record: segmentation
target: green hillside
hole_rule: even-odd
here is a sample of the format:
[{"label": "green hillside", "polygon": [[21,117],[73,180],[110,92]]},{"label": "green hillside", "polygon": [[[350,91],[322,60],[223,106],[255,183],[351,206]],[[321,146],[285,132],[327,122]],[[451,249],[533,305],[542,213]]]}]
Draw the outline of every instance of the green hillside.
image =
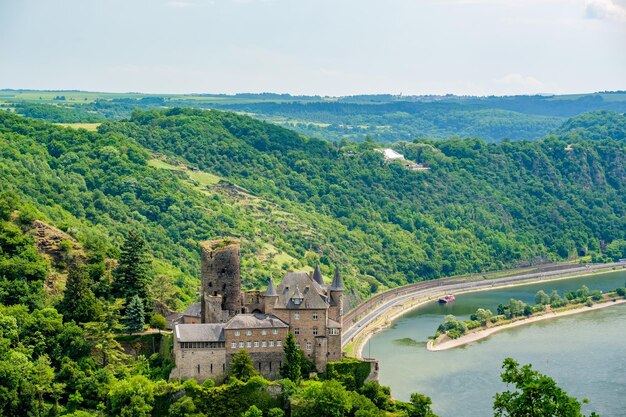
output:
[{"label": "green hillside", "polygon": [[201,240],[231,235],[243,237],[243,277],[246,288],[263,287],[269,275],[280,279],[287,269],[309,268],[319,260],[327,277],[336,263],[342,267],[348,287],[365,295],[371,291],[436,277],[512,267],[537,261],[570,259],[590,255],[601,260],[603,245],[626,238],[626,152],[622,143],[603,138],[592,142],[575,135],[554,136],[535,142],[505,142],[499,145],[487,144],[477,139],[403,142],[394,147],[410,160],[428,165],[430,171],[407,171],[401,163],[385,163],[374,142],[348,143],[340,147],[244,116],[223,112],[174,109],[163,111],[135,112],[130,120],[103,123],[96,132],[61,127],[0,113],[0,177],[3,185],[37,210],[38,216],[72,235],[86,247],[104,248],[108,257],[116,258],[119,244],[130,229],[138,229],[147,239],[156,265],[152,274],[169,278],[179,287],[178,299],[186,304],[194,300],[198,285],[199,263],[197,244]]}]

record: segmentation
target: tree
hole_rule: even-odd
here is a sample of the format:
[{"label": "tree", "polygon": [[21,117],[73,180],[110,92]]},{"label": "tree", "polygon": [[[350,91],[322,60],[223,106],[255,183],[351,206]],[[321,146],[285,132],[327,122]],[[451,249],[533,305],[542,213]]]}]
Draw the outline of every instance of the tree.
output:
[{"label": "tree", "polygon": [[295,335],[291,331],[288,335],[284,345],[284,350],[286,358],[286,361],[280,372],[282,377],[287,378],[297,383],[301,380],[301,355],[300,351],[296,345]]},{"label": "tree", "polygon": [[409,411],[409,417],[437,417],[433,412],[431,408],[432,400],[428,397],[422,394],[414,393],[410,395],[410,400],[412,407]]},{"label": "tree", "polygon": [[232,357],[231,364],[231,375],[245,382],[254,376],[258,375],[258,372],[254,368],[251,358],[249,354],[245,349],[242,349]]},{"label": "tree", "polygon": [[136,230],[132,229],[129,233],[121,249],[121,253],[118,267],[113,271],[114,279],[112,291],[116,297],[128,299],[136,295],[145,301],[149,301],[148,287],[150,279],[148,274],[149,266],[149,262],[147,258],[147,251],[146,242],[142,235]]},{"label": "tree", "polygon": [[349,393],[338,381],[332,380],[326,381],[308,381],[304,383],[302,391],[294,396],[292,403],[292,417],[340,417],[345,416],[352,406]]},{"label": "tree", "polygon": [[550,304],[551,299],[549,295],[543,290],[540,290],[536,293],[535,298],[535,303],[537,304],[546,305]]},{"label": "tree", "polygon": [[126,314],[124,322],[126,330],[131,334],[133,333],[140,332],[144,330],[145,318],[144,307],[142,302],[138,295],[134,295],[130,300],[126,307]]},{"label": "tree", "polygon": [[167,323],[166,319],[162,315],[157,313],[158,314],[153,314],[152,318],[150,320],[150,324],[151,328],[155,328],[161,330],[162,330],[166,329],[167,325]]},{"label": "tree", "polygon": [[121,330],[119,322],[119,313],[123,305],[123,300],[117,300],[116,302],[106,305],[97,321],[86,323],[84,327],[87,340],[92,344],[92,351],[100,365],[105,366],[120,362],[126,358],[122,347],[115,338],[115,334]]},{"label": "tree", "polygon": [[251,405],[248,409],[247,411],[242,414],[242,417],[263,417],[263,413],[259,408],[254,405]]},{"label": "tree", "polygon": [[[506,358],[503,364],[504,371],[501,375],[503,382],[515,385],[515,391],[506,391],[495,395],[494,405],[495,417],[584,417],[581,413],[581,403],[575,398],[568,396],[566,392],[557,386],[555,381],[551,378],[531,369],[531,365],[520,366],[513,358]],[[594,412],[590,417],[598,417]]]},{"label": "tree", "polygon": [[89,287],[87,273],[83,264],[79,260],[75,260],[69,264],[69,270],[66,287],[63,298],[58,307],[59,312],[63,314],[65,321],[73,320],[79,323],[94,321],[99,313],[99,307],[98,302],[93,293]]}]

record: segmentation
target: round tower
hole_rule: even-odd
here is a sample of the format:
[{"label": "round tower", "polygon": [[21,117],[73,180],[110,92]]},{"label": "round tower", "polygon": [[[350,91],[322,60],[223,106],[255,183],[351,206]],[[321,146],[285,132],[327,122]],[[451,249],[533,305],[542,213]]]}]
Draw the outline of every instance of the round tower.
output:
[{"label": "round tower", "polygon": [[[201,287],[202,291],[201,306],[201,314],[204,322],[215,322],[224,321],[240,312],[241,306],[240,252],[240,240],[232,238],[201,242]],[[220,312],[214,311],[218,303],[222,313],[220,318]]]}]

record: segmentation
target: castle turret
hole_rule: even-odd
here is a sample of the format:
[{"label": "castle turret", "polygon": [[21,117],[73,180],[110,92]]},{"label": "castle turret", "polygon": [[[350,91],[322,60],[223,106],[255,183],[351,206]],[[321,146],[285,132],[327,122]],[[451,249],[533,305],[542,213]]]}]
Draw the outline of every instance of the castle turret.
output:
[{"label": "castle turret", "polygon": [[329,289],[330,303],[331,305],[329,309],[329,318],[330,318],[336,321],[340,324],[342,324],[343,314],[343,305],[344,289],[343,284],[338,267],[336,267],[333,280]]},{"label": "castle turret", "polygon": [[321,271],[318,263],[313,273],[313,280],[323,287],[324,283]]},{"label": "castle turret", "polygon": [[264,310],[265,314],[272,314],[272,310],[273,310],[278,299],[278,294],[274,285],[272,277],[269,278],[268,286],[263,298],[264,304]]},{"label": "castle turret", "polygon": [[202,290],[201,309],[201,318],[204,323],[224,322],[241,311],[240,266],[240,242],[236,239],[220,239],[222,240],[210,241],[201,243],[201,286]]}]

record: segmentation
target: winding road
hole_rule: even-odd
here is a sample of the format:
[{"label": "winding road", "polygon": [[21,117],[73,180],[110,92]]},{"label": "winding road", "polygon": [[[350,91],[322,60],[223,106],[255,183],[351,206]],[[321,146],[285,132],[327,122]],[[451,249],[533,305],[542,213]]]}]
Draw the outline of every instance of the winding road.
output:
[{"label": "winding road", "polygon": [[[446,293],[465,292],[493,287],[495,288],[513,284],[519,284],[541,280],[548,278],[552,279],[569,275],[586,273],[601,270],[610,270],[614,268],[626,268],[626,261],[608,264],[584,265],[574,265],[556,270],[516,274],[500,278],[485,279],[481,277],[472,280],[454,279],[449,279],[429,281],[398,288],[378,295],[372,298],[380,299],[379,304],[376,300],[371,299],[350,311],[345,315],[353,320],[351,326],[344,317],[344,330],[342,336],[342,349],[363,331],[371,331],[367,327],[384,313],[410,299],[427,297],[434,298]],[[366,312],[353,319],[354,311],[362,307],[365,303],[375,304]],[[402,291],[401,295],[392,295]]]}]

